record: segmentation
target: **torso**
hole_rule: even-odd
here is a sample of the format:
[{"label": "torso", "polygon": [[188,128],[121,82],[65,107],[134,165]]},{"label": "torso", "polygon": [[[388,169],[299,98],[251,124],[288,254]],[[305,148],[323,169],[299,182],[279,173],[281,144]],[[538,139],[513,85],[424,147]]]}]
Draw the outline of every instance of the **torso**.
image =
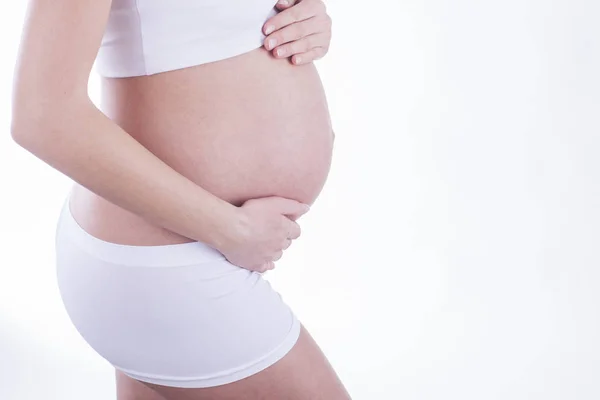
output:
[{"label": "torso", "polygon": [[[239,206],[247,199],[275,195],[311,204],[321,191],[329,171],[333,144],[333,134],[324,92],[315,65],[293,66],[286,60],[276,60],[263,48],[228,59],[150,76],[118,79],[103,78],[101,110],[143,145],[177,171],[215,195]],[[77,185],[72,192],[71,208],[75,218],[87,232],[109,242],[136,245],[151,245],[188,242],[192,240],[156,226]]]}]

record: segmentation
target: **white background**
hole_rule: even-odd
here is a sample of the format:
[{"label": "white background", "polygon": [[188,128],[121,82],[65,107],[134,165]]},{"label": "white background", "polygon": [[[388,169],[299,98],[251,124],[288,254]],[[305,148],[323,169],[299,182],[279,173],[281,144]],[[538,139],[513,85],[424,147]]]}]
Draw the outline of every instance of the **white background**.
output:
[{"label": "white background", "polygon": [[[330,100],[337,137],[334,164],[327,187],[309,215],[303,219],[304,234],[269,278],[317,339],[356,400],[507,400],[590,400],[600,398],[600,292],[600,133],[600,3],[596,0],[438,0],[386,1],[330,0],[335,36],[331,53],[319,64]],[[64,313],[54,279],[54,224],[70,181],[15,145],[9,135],[11,77],[25,4],[17,1],[5,3],[0,14],[0,46],[4,58],[0,66],[0,184],[0,399],[114,400],[112,369],[79,338]],[[91,94],[97,96],[96,80],[91,81]]]}]

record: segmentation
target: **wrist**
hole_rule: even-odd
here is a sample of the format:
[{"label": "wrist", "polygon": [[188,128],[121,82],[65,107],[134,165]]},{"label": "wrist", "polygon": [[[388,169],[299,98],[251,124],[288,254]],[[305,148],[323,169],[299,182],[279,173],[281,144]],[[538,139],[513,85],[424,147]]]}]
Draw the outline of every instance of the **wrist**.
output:
[{"label": "wrist", "polygon": [[220,250],[230,247],[232,243],[239,241],[239,237],[243,229],[244,223],[244,217],[239,207],[223,201],[224,204],[220,204],[210,215],[210,220],[207,225],[210,227],[207,231],[205,237],[202,241],[214,248]]}]

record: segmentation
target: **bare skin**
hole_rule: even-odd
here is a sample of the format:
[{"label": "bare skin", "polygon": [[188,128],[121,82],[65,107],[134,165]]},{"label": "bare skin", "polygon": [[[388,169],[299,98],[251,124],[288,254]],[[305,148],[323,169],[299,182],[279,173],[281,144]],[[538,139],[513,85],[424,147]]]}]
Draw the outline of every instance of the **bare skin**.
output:
[{"label": "bare skin", "polygon": [[[101,114],[91,106],[86,94],[87,80],[111,0],[31,0],[30,19],[18,69],[12,135],[18,143],[76,181],[70,206],[75,218],[88,233],[109,242],[136,245],[152,245],[204,241],[221,251],[231,262],[249,269],[272,264],[301,232],[293,221],[307,211],[301,204],[312,204],[322,189],[330,167],[333,137],[326,100],[315,66],[275,58],[268,50],[260,49],[226,60],[146,77],[103,80]],[[339,400],[350,398],[333,369],[304,327],[296,345],[285,357],[271,367],[238,382],[207,389],[181,389],[147,385],[117,374],[119,400],[151,399],[162,400],[240,399]]]},{"label": "bare skin", "polygon": [[307,330],[303,327],[298,341],[294,348],[280,361],[268,368],[245,379],[230,384],[212,388],[192,389],[173,388],[143,383],[132,379],[120,372],[116,371],[118,400],[347,400],[351,398],[329,363]]},{"label": "bare skin", "polygon": [[[281,28],[280,24],[289,24],[294,12],[297,18],[305,18],[311,15],[311,0],[306,0],[295,8],[290,8],[266,23],[264,30],[277,29],[265,38],[265,47],[272,50],[260,49],[222,61],[151,76],[125,79],[102,79],[102,111],[138,141],[178,172],[221,199],[238,206],[250,199],[277,196],[312,204],[323,187],[330,166],[333,138],[326,98],[314,64],[292,65],[285,59],[275,59],[278,50],[286,47],[286,54],[293,54],[305,39],[293,41],[302,30],[312,32],[315,17],[306,21],[309,27],[296,23]],[[74,216],[89,233],[106,241],[134,245],[147,245],[181,243],[194,240],[169,230],[150,224],[148,220],[125,210],[80,186],[75,188],[71,204]],[[272,39],[281,45],[274,48],[268,44]],[[307,60],[307,53],[300,53]]]},{"label": "bare skin", "polygon": [[[146,77],[103,80],[102,111],[169,166],[218,197],[236,205],[242,205],[246,200],[270,196],[280,196],[309,204],[313,202],[323,187],[330,166],[333,138],[325,97],[314,65],[292,66],[285,60],[274,60],[263,48],[227,60]],[[149,225],[146,221],[88,192],[82,194],[78,186],[72,204],[74,216],[89,233],[107,241],[135,245],[179,243],[191,240],[171,231]]]}]

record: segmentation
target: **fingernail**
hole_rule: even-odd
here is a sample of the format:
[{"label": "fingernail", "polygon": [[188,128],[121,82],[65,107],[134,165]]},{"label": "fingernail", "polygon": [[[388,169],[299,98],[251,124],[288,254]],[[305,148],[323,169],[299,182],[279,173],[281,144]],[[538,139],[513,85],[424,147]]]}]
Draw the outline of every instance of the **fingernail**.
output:
[{"label": "fingernail", "polygon": [[295,63],[298,64],[300,64],[302,62],[302,58],[300,57],[296,57],[295,59]]},{"label": "fingernail", "polygon": [[284,56],[286,53],[286,49],[284,48],[278,48],[276,52],[278,56]]},{"label": "fingernail", "polygon": [[285,6],[289,5],[289,1],[287,0],[279,0],[278,3],[279,4]]},{"label": "fingernail", "polygon": [[268,42],[268,48],[269,50],[273,49],[276,45],[277,43],[276,39],[270,39]]},{"label": "fingernail", "polygon": [[275,27],[271,25],[270,25],[268,26],[267,26],[265,30],[265,34],[268,35],[274,31],[275,29]]}]

